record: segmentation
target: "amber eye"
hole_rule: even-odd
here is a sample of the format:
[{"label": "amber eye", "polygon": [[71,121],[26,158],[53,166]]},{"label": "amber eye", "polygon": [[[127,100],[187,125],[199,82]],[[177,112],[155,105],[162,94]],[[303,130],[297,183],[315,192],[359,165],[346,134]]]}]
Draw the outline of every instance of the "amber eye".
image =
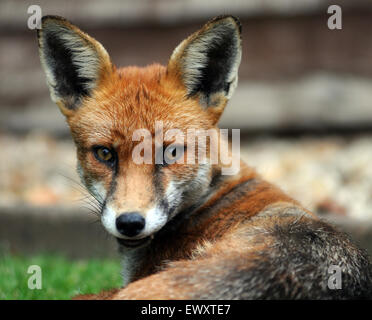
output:
[{"label": "amber eye", "polygon": [[164,160],[165,164],[172,164],[174,163],[183,156],[185,151],[185,147],[182,145],[172,145],[167,147],[166,147],[164,151]]},{"label": "amber eye", "polygon": [[113,152],[109,149],[105,147],[96,147],[95,146],[94,151],[95,156],[99,161],[111,164],[114,160],[114,156]]}]

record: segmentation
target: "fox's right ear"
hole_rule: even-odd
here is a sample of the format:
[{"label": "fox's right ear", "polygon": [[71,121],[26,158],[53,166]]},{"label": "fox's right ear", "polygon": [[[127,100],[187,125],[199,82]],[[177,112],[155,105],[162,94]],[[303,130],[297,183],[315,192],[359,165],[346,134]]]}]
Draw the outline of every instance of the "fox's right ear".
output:
[{"label": "fox's right ear", "polygon": [[105,77],[109,76],[113,70],[113,66],[106,51],[100,43],[63,18],[55,16],[44,16],[42,19],[42,28],[38,30],[38,36],[39,52],[42,66],[45,72],[52,100],[57,104],[65,115],[71,114],[74,110],[80,106],[84,98],[92,96],[94,90],[103,82]]},{"label": "fox's right ear", "polygon": [[217,115],[220,115],[228,99],[232,96],[238,81],[238,70],[241,59],[241,25],[238,19],[233,16],[226,15],[216,17],[207,23],[199,30],[180,43],[174,51],[169,61],[167,70],[169,75],[173,76],[176,80],[184,89],[188,98],[197,98],[202,106]]}]

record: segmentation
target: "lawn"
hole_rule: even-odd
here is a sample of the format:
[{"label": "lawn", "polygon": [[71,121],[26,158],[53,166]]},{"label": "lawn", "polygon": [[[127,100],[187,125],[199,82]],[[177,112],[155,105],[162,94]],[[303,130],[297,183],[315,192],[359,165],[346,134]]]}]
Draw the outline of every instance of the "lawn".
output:
[{"label": "lawn", "polygon": [[[104,289],[116,288],[121,286],[122,281],[120,273],[121,269],[120,262],[116,260],[110,260],[106,259],[70,260],[62,256],[45,254],[28,257],[0,253],[0,300],[7,299],[69,299],[78,294],[97,293]],[[35,271],[31,273],[27,272],[30,265],[35,265],[40,266],[41,274],[41,289],[29,289],[28,284],[29,278],[35,275]]]}]

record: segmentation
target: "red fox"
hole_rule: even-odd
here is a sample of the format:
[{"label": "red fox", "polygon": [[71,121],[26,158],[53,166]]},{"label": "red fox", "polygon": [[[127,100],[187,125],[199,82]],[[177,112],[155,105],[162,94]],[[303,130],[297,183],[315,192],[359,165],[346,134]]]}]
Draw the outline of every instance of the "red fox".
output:
[{"label": "red fox", "polygon": [[[214,18],[176,47],[166,66],[155,64],[143,68],[137,67],[115,68],[103,45],[63,18],[55,16],[42,17],[42,28],[37,31],[40,57],[52,98],[66,118],[77,149],[78,171],[82,181],[90,193],[100,204],[101,221],[107,232],[117,239],[123,258],[123,287],[97,295],[89,295],[76,297],[82,299],[343,299],[372,297],[372,272],[369,257],[344,234],[318,218],[276,187],[265,181],[251,168],[239,160],[239,169],[233,174],[223,174],[224,163],[211,163],[209,155],[204,162],[185,163],[155,161],[154,149],[162,158],[175,159],[177,152],[183,160],[191,151],[188,145],[167,137],[159,145],[153,138],[157,133],[155,122],[161,122],[166,130],[176,128],[184,132],[188,129],[217,129],[217,123],[238,82],[238,70],[241,58],[241,24],[236,17],[226,15]],[[132,155],[139,142],[133,139],[134,132],[143,129],[150,133],[140,141],[147,144],[152,163],[136,164]],[[340,285],[334,288],[328,284],[334,267],[340,270]]]}]

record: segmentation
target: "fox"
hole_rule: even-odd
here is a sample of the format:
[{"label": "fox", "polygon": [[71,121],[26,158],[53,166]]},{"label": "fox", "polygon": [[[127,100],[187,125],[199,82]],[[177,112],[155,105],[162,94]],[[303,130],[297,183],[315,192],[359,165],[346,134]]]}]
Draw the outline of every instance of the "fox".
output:
[{"label": "fox", "polygon": [[[143,300],[194,299],[372,299],[372,271],[370,259],[366,251],[358,247],[349,236],[311,212],[276,186],[264,180],[257,171],[239,159],[239,168],[231,174],[222,174],[226,165],[220,161],[211,163],[209,152],[203,162],[183,163],[161,161],[156,164],[154,150],[158,150],[161,159],[183,159],[192,151],[176,137],[165,138],[159,143],[153,139],[157,132],[155,122],[160,121],[167,130],[176,128],[184,132],[188,129],[218,130],[218,122],[238,83],[238,71],[242,55],[242,27],[237,16],[221,15],[210,20],[197,31],[186,38],[174,49],[166,66],[155,63],[144,67],[132,66],[117,68],[102,44],[64,18],[56,16],[43,16],[37,35],[40,58],[51,97],[65,117],[77,151],[77,170],[84,186],[99,204],[101,221],[104,228],[117,242],[123,263],[123,283],[121,287],[99,293],[77,296],[73,299],[139,299]],[[145,128],[149,134],[142,137],[152,160],[148,163],[134,163],[132,155],[139,142],[133,139],[134,132]],[[333,270],[339,271],[340,284],[332,285]],[[229,143],[222,139],[209,140],[218,146]]]}]

